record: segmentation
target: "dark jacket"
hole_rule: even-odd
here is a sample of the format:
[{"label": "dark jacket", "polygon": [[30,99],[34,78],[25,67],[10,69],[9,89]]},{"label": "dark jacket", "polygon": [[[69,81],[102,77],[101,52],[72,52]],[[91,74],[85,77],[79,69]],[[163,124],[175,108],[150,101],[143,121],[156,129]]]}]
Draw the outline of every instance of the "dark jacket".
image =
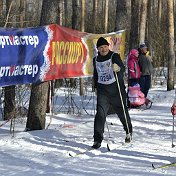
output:
[{"label": "dark jacket", "polygon": [[141,76],[150,75],[152,75],[153,72],[153,68],[151,58],[149,55],[147,57],[146,54],[142,53],[139,55],[139,60],[138,61],[141,73]]},{"label": "dark jacket", "polygon": [[[98,83],[98,74],[96,66],[96,61],[99,62],[103,62],[109,60],[111,57],[112,55],[112,64],[115,63],[121,68],[119,72],[117,74],[118,79],[122,93],[124,93],[125,88],[124,81],[124,77],[125,67],[121,59],[119,54],[115,53],[111,52],[113,51],[108,51],[110,52],[105,56],[101,56],[98,52],[98,56],[93,58],[94,74],[93,72],[94,80],[94,87],[97,88],[97,93],[100,94],[98,93],[106,94],[110,96],[117,96],[118,92],[117,81],[111,84],[104,84]],[[115,73],[114,74],[115,76]]]}]

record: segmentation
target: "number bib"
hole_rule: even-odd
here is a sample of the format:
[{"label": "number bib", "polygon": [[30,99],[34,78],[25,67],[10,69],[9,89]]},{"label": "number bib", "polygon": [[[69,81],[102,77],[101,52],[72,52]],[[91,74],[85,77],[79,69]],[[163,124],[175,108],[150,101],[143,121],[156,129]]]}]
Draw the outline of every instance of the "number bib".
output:
[{"label": "number bib", "polygon": [[97,62],[96,60],[96,67],[98,75],[98,83],[105,84],[111,84],[115,82],[116,81],[112,68],[112,61],[110,58],[109,60],[102,62]]}]

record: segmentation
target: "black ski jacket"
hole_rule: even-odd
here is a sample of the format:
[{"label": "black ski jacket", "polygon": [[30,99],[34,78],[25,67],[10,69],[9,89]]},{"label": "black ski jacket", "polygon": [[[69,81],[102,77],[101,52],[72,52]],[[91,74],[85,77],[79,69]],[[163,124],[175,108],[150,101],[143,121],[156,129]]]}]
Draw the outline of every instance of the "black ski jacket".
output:
[{"label": "black ski jacket", "polygon": [[[108,51],[110,52],[105,56],[101,56],[98,52],[98,56],[93,58],[93,64],[94,70],[93,74],[94,80],[94,88],[97,88],[97,94],[104,94],[110,96],[119,96],[118,86],[117,85],[117,81],[111,84],[104,84],[98,83],[98,74],[96,66],[96,61],[99,62],[103,62],[110,59],[111,57],[112,61],[112,64],[116,63],[120,68],[121,68],[119,72],[117,72],[117,75],[121,91],[122,94],[126,93],[125,92],[124,77],[125,67],[121,59],[119,54],[115,53],[112,52],[112,51]],[[114,74],[115,76],[115,73]]]}]

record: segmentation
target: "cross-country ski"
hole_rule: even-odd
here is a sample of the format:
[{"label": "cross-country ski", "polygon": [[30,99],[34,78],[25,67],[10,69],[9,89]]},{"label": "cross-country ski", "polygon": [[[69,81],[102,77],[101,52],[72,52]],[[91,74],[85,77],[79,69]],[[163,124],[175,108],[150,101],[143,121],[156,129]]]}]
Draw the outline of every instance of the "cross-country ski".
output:
[{"label": "cross-country ski", "polygon": [[153,163],[152,165],[152,168],[155,170],[159,169],[163,169],[171,167],[176,167],[176,162],[174,162],[172,163],[160,165],[158,166],[157,164],[156,167]]}]

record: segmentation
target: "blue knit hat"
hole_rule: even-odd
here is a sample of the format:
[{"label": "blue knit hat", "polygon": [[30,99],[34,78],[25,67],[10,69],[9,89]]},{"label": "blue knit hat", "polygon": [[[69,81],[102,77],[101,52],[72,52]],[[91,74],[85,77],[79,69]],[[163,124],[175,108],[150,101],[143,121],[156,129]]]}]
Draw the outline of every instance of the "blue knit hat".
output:
[{"label": "blue knit hat", "polygon": [[144,48],[148,48],[147,47],[145,43],[141,43],[139,47],[140,49]]}]

